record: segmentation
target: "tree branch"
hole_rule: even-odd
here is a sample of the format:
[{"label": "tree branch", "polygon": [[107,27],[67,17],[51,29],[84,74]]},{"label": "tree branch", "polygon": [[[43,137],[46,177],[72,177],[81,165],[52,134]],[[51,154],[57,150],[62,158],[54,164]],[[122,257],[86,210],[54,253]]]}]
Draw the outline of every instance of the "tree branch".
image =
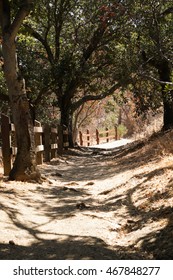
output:
[{"label": "tree branch", "polygon": [[170,7],[168,8],[163,12],[160,14],[160,17],[164,17],[172,13],[173,13],[173,7]]},{"label": "tree branch", "polygon": [[57,4],[57,0],[55,3],[54,13],[55,27],[55,57],[57,62],[59,60],[60,52],[60,37],[63,24],[63,20],[64,8],[63,3],[64,5],[64,1],[60,1],[58,14],[56,8]]},{"label": "tree branch", "polygon": [[95,31],[91,39],[90,38],[90,42],[88,46],[84,51],[83,53],[83,57],[84,61],[87,61],[91,56],[93,52],[97,49],[98,45],[100,42],[102,38],[107,27],[107,25],[105,25],[105,27],[100,24],[98,28]]},{"label": "tree branch", "polygon": [[36,98],[32,103],[35,107],[36,106],[40,103],[43,96],[44,95],[49,96],[47,95],[51,95],[52,91],[50,90],[48,86],[47,86],[43,88],[42,88]]},{"label": "tree branch", "polygon": [[22,23],[25,18],[30,12],[30,11],[32,8],[33,1],[31,0],[26,0],[22,5],[18,11],[14,19],[14,20],[9,28],[10,33],[13,40],[15,38]]},{"label": "tree branch", "polygon": [[2,30],[2,34],[3,33],[7,30],[8,30],[9,26],[11,25],[10,14],[10,5],[8,0],[1,0],[0,3],[0,22]]},{"label": "tree branch", "polygon": [[24,26],[27,32],[31,35],[41,43],[45,49],[48,56],[49,61],[52,66],[54,63],[54,57],[50,47],[46,39],[45,39],[36,31],[30,26],[26,24],[24,24]]},{"label": "tree branch", "polygon": [[[80,127],[85,121],[88,117],[93,116],[91,115],[95,112],[95,108],[91,108],[94,107],[94,106],[96,102],[96,100],[94,100],[92,104],[87,108],[85,115],[82,120],[78,123],[78,127]],[[82,107],[84,104],[83,102]],[[94,110],[91,110],[92,109]]]},{"label": "tree branch", "polygon": [[169,85],[173,86],[173,82],[162,81],[153,77],[153,76],[148,75],[144,74],[139,75],[145,78],[149,79],[162,85]]},{"label": "tree branch", "polygon": [[29,13],[32,7],[33,0],[27,0],[23,1],[24,3],[20,6],[18,11],[12,23],[11,21],[11,17],[10,4],[8,0],[1,0],[0,3],[0,21],[2,29],[2,33],[8,33],[10,36],[12,40],[14,40],[22,23],[25,18]]},{"label": "tree branch", "polygon": [[80,99],[77,101],[73,103],[72,108],[72,112],[76,112],[74,111],[78,108],[84,103],[88,101],[95,100],[101,100],[108,96],[113,94],[115,91],[116,90],[120,88],[122,86],[118,83],[114,84],[109,90],[107,90],[104,92],[98,95],[88,95],[84,96]]}]

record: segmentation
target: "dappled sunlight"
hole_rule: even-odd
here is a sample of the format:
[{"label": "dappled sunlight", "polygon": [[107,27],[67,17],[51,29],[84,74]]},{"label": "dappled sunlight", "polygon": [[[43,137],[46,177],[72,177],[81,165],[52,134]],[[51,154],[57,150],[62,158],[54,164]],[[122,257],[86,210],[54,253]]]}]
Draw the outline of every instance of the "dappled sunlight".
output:
[{"label": "dappled sunlight", "polygon": [[59,235],[61,236],[57,236],[57,239],[44,239],[33,243],[29,246],[15,245],[17,246],[9,246],[9,244],[0,244],[1,259],[23,259],[32,260],[36,259],[57,260],[65,259],[72,260],[100,260],[104,259],[106,260],[121,259],[125,256],[126,259],[138,259],[139,255],[125,248],[119,249],[117,251],[106,245],[100,238],[80,236],[72,236],[68,235],[64,236]]},{"label": "dappled sunlight", "polygon": [[[133,145],[107,154],[103,151],[92,153],[91,149],[83,154],[67,154],[59,160],[54,160],[39,167],[45,177],[43,184],[1,181],[0,190],[1,221],[0,240],[2,249],[0,254],[0,258],[55,259],[153,259],[168,257],[172,258],[173,247],[172,236],[172,219],[173,187],[172,179],[173,175],[172,157],[158,157],[143,146],[137,149]],[[169,241],[169,245],[164,241],[163,234]],[[14,245],[10,244],[10,240],[14,242]]]}]

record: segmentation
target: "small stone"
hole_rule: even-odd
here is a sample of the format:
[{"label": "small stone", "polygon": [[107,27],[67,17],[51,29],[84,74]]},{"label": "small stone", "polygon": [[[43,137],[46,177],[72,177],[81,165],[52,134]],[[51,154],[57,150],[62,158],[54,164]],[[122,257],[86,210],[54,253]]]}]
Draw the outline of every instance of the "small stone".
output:
[{"label": "small stone", "polygon": [[62,173],[61,175],[59,172],[58,172],[51,173],[51,177],[52,176],[62,177]]},{"label": "small stone", "polygon": [[130,223],[136,223],[132,220],[128,219],[127,222],[128,223],[132,224]]},{"label": "small stone", "polygon": [[12,239],[11,241],[10,239],[9,244],[14,246],[15,244],[15,243]]},{"label": "small stone", "polygon": [[94,182],[88,182],[87,184],[86,182],[86,186],[94,185]]},{"label": "small stone", "polygon": [[76,209],[77,208],[81,210],[89,208],[89,206],[86,206],[85,203],[81,202],[82,203],[77,203],[76,205]]}]

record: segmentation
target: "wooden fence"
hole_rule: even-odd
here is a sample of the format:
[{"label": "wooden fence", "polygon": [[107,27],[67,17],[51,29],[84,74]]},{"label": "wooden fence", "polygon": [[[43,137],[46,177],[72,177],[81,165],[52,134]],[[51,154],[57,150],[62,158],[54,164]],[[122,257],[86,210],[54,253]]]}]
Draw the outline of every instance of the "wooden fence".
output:
[{"label": "wooden fence", "polygon": [[[35,121],[34,132],[35,138],[36,154],[36,158],[37,164],[42,164],[43,160],[47,162],[54,158],[61,153],[63,149],[67,149],[69,145],[68,140],[68,129],[58,126],[58,128],[53,128],[48,125],[41,126],[41,122]],[[17,152],[14,124],[11,123],[9,118],[5,115],[1,113],[1,120],[0,143],[0,157],[2,157],[2,161],[4,169],[4,175],[8,176],[11,170],[14,159]],[[113,129],[109,130],[107,127],[105,131],[100,131],[96,129],[95,133],[92,133],[87,129],[86,133],[79,131],[78,142],[80,146],[89,146],[102,143],[108,142],[112,140],[118,140],[119,136],[118,137],[117,126]]]},{"label": "wooden fence", "polygon": [[[36,158],[37,164],[42,164],[43,160],[48,161],[52,160],[51,159],[56,157],[58,152],[64,147],[68,147],[68,142],[66,141],[63,146],[63,141],[60,136],[60,132],[61,128],[53,128],[48,125],[46,125],[42,126],[40,122],[36,121],[35,120],[34,133],[35,137],[36,153]],[[1,133],[2,159],[4,170],[4,175],[8,177],[10,170],[11,170],[14,159],[17,152],[15,135],[15,131],[14,124],[11,123],[9,118],[5,115],[1,114]],[[63,132],[66,136],[67,132],[66,130],[65,130]]]},{"label": "wooden fence", "polygon": [[97,129],[96,128],[95,133],[91,133],[88,128],[86,131],[86,133],[81,131],[79,131],[79,145],[82,146],[89,146],[97,144],[109,142],[113,140],[118,140],[119,138],[118,134],[117,127],[114,128],[109,130],[107,127],[105,131],[100,131]]}]

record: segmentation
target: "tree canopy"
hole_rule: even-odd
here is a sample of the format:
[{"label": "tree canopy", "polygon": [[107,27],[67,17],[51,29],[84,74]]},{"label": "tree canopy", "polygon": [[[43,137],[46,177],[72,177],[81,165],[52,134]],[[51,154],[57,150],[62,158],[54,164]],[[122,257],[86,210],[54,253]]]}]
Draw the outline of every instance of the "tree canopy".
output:
[{"label": "tree canopy", "polygon": [[[114,93],[116,89],[121,88],[124,78],[121,71],[119,71],[123,56],[123,47],[118,43],[121,36],[122,29],[125,30],[124,21],[124,17],[126,17],[126,10],[122,4],[114,1],[73,1],[67,0],[65,1],[52,1],[48,3],[44,1],[40,1],[36,6],[35,13],[25,23],[25,32],[36,39],[39,43],[40,55],[47,59],[47,69],[50,75],[50,81],[49,86],[57,97],[57,104],[61,112],[61,124],[66,126],[70,129],[71,116],[76,109],[85,102],[89,100],[98,100]],[[38,10],[40,15],[38,18]]]},{"label": "tree canopy", "polygon": [[129,23],[130,30],[129,35],[126,39],[128,43],[126,47],[127,52],[131,58],[128,64],[131,69],[130,69],[132,80],[131,84],[133,93],[139,108],[143,111],[149,108],[156,109],[162,104],[164,108],[164,128],[172,126],[172,111],[172,87],[173,89],[172,78],[173,52],[173,8],[172,1],[139,1],[129,1],[128,6],[131,20]]},{"label": "tree canopy", "polygon": [[[41,56],[45,55],[48,62],[47,67],[48,72],[51,76],[49,86],[51,85],[57,96],[58,105],[63,113],[63,106],[65,111],[75,110],[84,102],[105,97],[107,95],[114,93],[116,88],[126,87],[128,85],[132,85],[134,90],[134,96],[142,111],[149,107],[156,109],[164,98],[159,87],[164,82],[168,90],[171,80],[163,82],[159,75],[158,62],[163,60],[168,61],[170,70],[172,66],[172,6],[170,1],[78,1],[52,1],[46,4],[46,1],[38,2],[32,20],[30,19],[25,25],[29,33],[40,42]],[[37,16],[39,11],[41,17]]]},{"label": "tree canopy", "polygon": [[[15,83],[9,83],[8,67],[13,62],[14,77],[18,77],[21,82],[25,80],[22,93],[26,95],[32,104],[33,112],[41,106],[49,107],[50,102],[59,108],[60,115],[60,124],[69,128],[71,146],[73,145],[72,134],[73,113],[88,101],[100,100],[109,95],[123,95],[124,90],[131,90],[138,112],[144,112],[150,108],[154,110],[163,105],[164,110],[164,129],[173,126],[173,90],[172,75],[173,53],[173,6],[172,1],[126,0],[115,1],[107,0],[72,0],[6,1],[0,1],[1,29],[1,43],[2,47],[0,53],[2,70],[5,74],[8,93],[6,89],[2,72],[0,72],[1,85],[0,89],[1,99],[13,101],[12,95],[22,95],[15,92],[14,87]],[[5,41],[8,37],[13,45],[13,60],[9,61],[10,48],[5,48]],[[11,107],[13,112],[14,103]]]}]

